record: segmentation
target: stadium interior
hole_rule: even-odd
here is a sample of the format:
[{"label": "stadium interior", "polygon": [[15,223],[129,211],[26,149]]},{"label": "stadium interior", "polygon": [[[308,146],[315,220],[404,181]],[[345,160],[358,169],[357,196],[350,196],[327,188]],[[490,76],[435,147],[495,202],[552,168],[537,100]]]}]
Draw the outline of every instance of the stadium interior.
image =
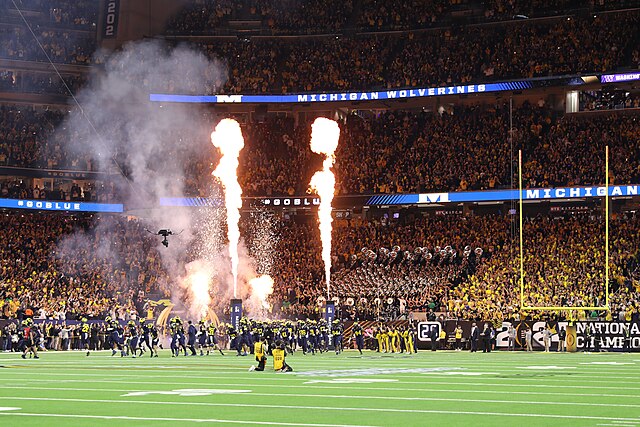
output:
[{"label": "stadium interior", "polygon": [[[19,326],[31,318],[42,328],[44,350],[84,350],[82,325],[89,321],[96,333],[90,349],[110,351],[107,317],[124,325],[140,319],[154,324],[169,341],[173,317],[216,324],[221,341],[233,350],[232,330],[240,329],[231,301],[242,300],[243,319],[275,323],[277,331],[302,322],[341,322],[340,347],[355,348],[355,330],[364,323],[367,350],[387,351],[382,331],[400,333],[397,346],[431,347],[419,323],[445,331],[442,349],[456,349],[456,327],[464,324],[464,343],[469,346],[473,322],[490,325],[493,349],[507,349],[509,325],[518,325],[517,348],[525,350],[526,328],[543,321],[553,332],[552,350],[560,349],[557,331],[571,326],[575,350],[589,350],[587,324],[640,324],[640,1],[625,0],[0,0],[0,351],[18,352]],[[328,152],[314,148],[319,116],[339,125],[339,138]],[[612,352],[640,348],[640,330],[627,342],[622,328],[618,342],[597,326],[598,345]],[[231,161],[222,127],[228,118],[239,124],[242,145]],[[235,160],[230,183],[221,169]],[[542,328],[535,343],[534,350],[545,350]],[[435,424],[461,423],[468,418],[445,418]],[[536,423],[576,421],[537,418]],[[332,200],[320,194],[327,182]],[[405,425],[425,425],[409,417]],[[268,276],[266,288],[255,279]]]}]

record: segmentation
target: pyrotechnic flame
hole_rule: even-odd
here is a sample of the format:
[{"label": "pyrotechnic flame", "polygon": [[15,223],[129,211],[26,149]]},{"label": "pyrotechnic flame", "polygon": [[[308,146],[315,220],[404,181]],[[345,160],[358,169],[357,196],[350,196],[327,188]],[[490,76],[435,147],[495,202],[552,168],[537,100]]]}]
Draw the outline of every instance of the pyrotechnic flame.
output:
[{"label": "pyrotechnic flame", "polygon": [[209,292],[213,273],[212,268],[205,263],[199,260],[186,265],[187,274],[184,280],[184,283],[191,293],[190,298],[191,302],[190,313],[203,319],[207,315],[209,307],[211,303],[211,297]]},{"label": "pyrotechnic flame", "polygon": [[340,134],[340,129],[338,125],[335,121],[324,118],[317,118],[312,125],[311,146],[311,150],[316,153],[327,156],[323,162],[323,170],[316,172],[313,176],[310,183],[311,189],[315,190],[320,197],[320,204],[318,212],[319,225],[322,245],[322,257],[325,268],[325,272],[327,291],[327,298],[329,298],[330,281],[331,259],[332,207],[331,206],[335,190],[335,177],[331,169],[335,161],[335,157],[334,153],[337,148]]},{"label": "pyrotechnic flame", "polygon": [[270,305],[267,301],[267,297],[272,294],[274,281],[269,275],[263,275],[258,277],[257,277],[250,280],[249,283],[252,289],[252,296],[256,297],[259,301],[263,309],[268,310],[270,309]]},{"label": "pyrotechnic flame", "polygon": [[237,121],[230,119],[222,119],[211,135],[212,144],[221,151],[222,157],[218,166],[212,174],[222,183],[225,191],[225,204],[226,208],[229,246],[229,253],[232,265],[234,298],[237,297],[238,267],[239,262],[238,245],[240,234],[238,225],[240,217],[239,211],[242,206],[242,191],[238,181],[237,174],[239,153],[245,145],[240,126]]}]

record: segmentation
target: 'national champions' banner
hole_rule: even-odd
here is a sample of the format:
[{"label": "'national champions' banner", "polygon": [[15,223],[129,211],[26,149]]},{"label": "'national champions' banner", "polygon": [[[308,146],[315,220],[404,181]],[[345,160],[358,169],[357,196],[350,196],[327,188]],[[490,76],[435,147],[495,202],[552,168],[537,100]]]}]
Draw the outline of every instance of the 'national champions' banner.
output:
[{"label": "'national champions' banner", "polygon": [[[597,346],[603,351],[623,351],[625,344],[625,328],[629,329],[629,350],[633,352],[640,352],[640,325],[637,321],[627,322],[601,321],[578,321],[574,323],[575,334],[568,332],[566,340],[567,347],[574,346],[577,351],[582,351],[587,348],[593,351]],[[549,325],[551,332],[551,350],[556,351],[559,343],[558,332],[563,328],[567,331],[571,330],[569,322],[563,321],[558,322],[532,321],[521,321],[512,323],[516,330],[516,349],[521,349],[525,347],[525,331],[530,328],[532,332],[532,345],[535,350],[544,349],[543,333],[545,326]],[[447,333],[448,339],[452,337],[457,323],[463,328],[463,341],[468,345],[472,321],[462,321],[446,320],[442,326]],[[509,322],[503,322],[501,326],[496,328],[495,344],[498,349],[506,349],[508,345],[508,334]],[[587,337],[586,330],[588,326],[590,329],[588,346],[585,345]],[[477,322],[478,326],[482,331],[486,322]],[[417,332],[418,338],[425,328],[420,326]],[[420,322],[424,323],[438,323],[436,322]]]}]

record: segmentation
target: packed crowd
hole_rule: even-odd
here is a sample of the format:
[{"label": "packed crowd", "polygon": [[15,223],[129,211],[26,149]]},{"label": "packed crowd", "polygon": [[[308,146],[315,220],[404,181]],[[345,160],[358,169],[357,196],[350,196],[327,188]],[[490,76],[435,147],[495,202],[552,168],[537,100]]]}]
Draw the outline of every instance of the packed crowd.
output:
[{"label": "packed crowd", "polygon": [[[337,91],[430,85],[613,70],[620,66],[639,67],[638,31],[640,15],[637,11],[535,23],[449,28],[436,32],[328,37],[286,40],[268,39],[200,42],[197,46],[212,57],[222,58],[229,65],[226,93]],[[436,112],[389,111],[373,117],[353,115],[344,120],[335,168],[338,194],[392,193],[491,189],[513,185],[513,157],[516,149],[523,149],[525,188],[604,183],[604,145],[611,147],[610,183],[640,183],[640,126],[635,115],[608,114],[595,117],[563,116],[543,104],[518,106],[514,112],[513,150],[509,138],[508,107],[458,107]],[[517,242],[508,217],[484,217],[403,219],[397,222],[352,220],[334,224],[333,289],[344,316],[394,317],[410,309],[445,310],[452,317],[499,320],[519,317]],[[0,216],[0,312],[6,317],[33,316],[61,320],[87,316],[136,317],[147,293],[165,294],[168,278],[153,241],[137,221],[110,217],[96,218],[37,214]],[[525,226],[526,302],[533,305],[603,305],[603,219],[593,214],[554,219],[547,217],[528,218]],[[243,125],[247,146],[240,158],[239,180],[246,196],[297,195],[306,192],[310,176],[320,166],[320,158],[309,150],[310,122],[268,117],[265,122]],[[290,222],[282,225],[271,269],[276,282],[271,300],[277,317],[317,317],[325,289],[316,222]],[[64,118],[62,111],[29,107],[1,106],[0,111],[0,166],[82,170],[97,169],[90,154],[70,154],[66,146],[71,135],[54,131]],[[238,2],[196,2],[170,25],[179,32],[199,32],[218,25],[230,17],[260,16],[274,32],[337,31],[353,22],[352,3],[284,1],[277,6],[266,0],[255,0],[238,7]],[[36,36],[54,62],[89,65],[95,45],[95,32],[74,31],[66,26],[86,26],[95,21],[94,2],[20,0],[21,7],[45,12],[53,26],[36,27]],[[640,271],[637,216],[614,218],[611,231],[612,318],[637,314]],[[453,0],[390,2],[365,0],[356,7],[363,12],[356,24],[369,29],[403,29],[433,25],[460,2]],[[0,197],[72,200],[113,200],[114,187],[102,191],[92,185],[45,189],[10,180],[0,183]],[[0,54],[1,58],[43,61],[47,58],[26,28],[0,25]],[[0,90],[64,93],[59,81],[38,74],[1,72]],[[213,151],[185,163],[187,194],[207,196],[216,156]],[[497,0],[488,2],[488,19],[535,12],[540,2],[535,0],[519,3]],[[183,81],[171,82],[170,92],[212,93],[222,84],[217,74],[209,84],[196,85],[187,73]],[[577,2],[558,0],[552,6],[565,11]],[[10,8],[4,0],[0,12]]]},{"label": "packed crowd", "polygon": [[144,296],[150,292],[161,292],[163,279],[159,256],[155,246],[157,242],[148,235],[137,221],[114,217],[80,217],[52,214],[5,214],[0,217],[0,237],[4,243],[0,249],[0,312],[6,317],[23,317],[29,313],[36,318],[62,320],[75,320],[82,316],[103,318],[107,313],[121,319],[143,310]]},{"label": "packed crowd", "polygon": [[171,19],[167,25],[167,34],[214,33],[215,31],[225,19],[229,17],[237,10],[238,2],[231,0],[220,1],[216,0],[200,0],[188,4],[175,16]]},{"label": "packed crowd", "polygon": [[[75,28],[95,28],[97,21],[99,3],[92,0],[0,0],[0,11],[9,11],[16,10],[16,6],[22,12],[29,12],[30,19],[37,19],[37,22],[48,25],[65,26]],[[34,12],[40,13],[34,16]]]},{"label": "packed crowd", "polygon": [[572,0],[556,0],[552,1],[532,0],[523,1],[493,0],[481,2],[473,2],[466,0],[422,0],[400,1],[363,0],[359,2],[328,0],[313,0],[304,2],[264,0],[227,0],[223,1],[195,0],[185,6],[168,24],[168,33],[173,34],[213,34],[230,19],[260,20],[260,30],[267,30],[272,34],[323,34],[347,30],[366,31],[389,31],[425,29],[460,23],[483,23],[487,22],[561,15],[573,12],[593,12],[638,7],[634,0],[598,1],[583,2]]},{"label": "packed crowd", "polygon": [[[586,214],[560,219],[541,217],[527,219],[524,230],[524,290],[525,304],[537,307],[562,306],[575,306],[592,307],[605,305],[604,219],[601,215]],[[502,241],[491,262],[481,264],[468,283],[453,290],[450,294],[446,304],[449,314],[455,317],[485,317],[497,320],[520,319],[522,314],[519,310],[520,286],[517,241],[508,238],[506,227],[492,227],[492,233]],[[635,231],[639,225],[638,216],[620,216],[610,223],[610,295],[611,312],[606,314],[595,310],[562,313],[565,317],[577,316],[582,318],[596,316],[603,318],[630,319],[639,309],[640,274],[638,245],[640,241]]]},{"label": "packed crowd", "polygon": [[[42,334],[41,338],[37,344],[39,350],[56,351],[85,350],[82,344],[81,336],[82,332],[82,325],[76,321],[68,321],[56,319],[51,319],[55,321],[47,321],[39,324],[39,329]],[[93,351],[102,350],[110,350],[108,339],[107,325],[101,321],[90,325],[89,336],[89,349]],[[17,352],[21,351],[19,347],[18,324],[11,322],[5,325],[0,331],[0,351],[12,351]],[[124,317],[132,318],[129,315]]]},{"label": "packed crowd", "polygon": [[[71,180],[62,182],[58,181],[55,185],[32,185],[25,179],[11,177],[11,178],[0,181],[0,198],[56,201],[69,202],[73,201],[84,202],[94,202],[115,203],[120,201],[117,196],[117,192],[113,182],[107,181],[83,181],[79,183]],[[19,175],[19,172],[13,172],[13,174]]]},{"label": "packed crowd", "polygon": [[185,6],[167,25],[167,33],[172,34],[215,34],[226,21],[232,18],[259,21],[261,28],[268,29],[272,34],[329,33],[341,30],[345,25],[352,12],[352,0],[345,1],[331,0],[317,0],[301,2],[293,0],[227,0],[223,1],[199,0]]},{"label": "packed crowd", "polygon": [[449,84],[608,71],[624,66],[636,68],[640,65],[638,61],[637,34],[640,13],[636,11],[623,14],[602,15],[541,23],[523,23],[506,25],[447,28],[437,32],[386,34],[286,39],[266,38],[242,40],[200,42],[196,46],[212,57],[221,59],[227,63],[229,78],[224,88],[225,93],[277,93],[387,89],[403,87],[440,86]]},{"label": "packed crowd", "polygon": [[[342,318],[393,319],[413,311],[442,311],[450,318],[494,320],[522,319],[528,314],[520,310],[519,253],[517,235],[511,232],[511,218],[503,216],[437,216],[413,218],[409,216],[398,221],[368,220],[337,221],[333,234],[333,255],[330,297],[335,300]],[[1,236],[7,243],[0,252],[0,312],[6,317],[31,315],[41,319],[72,320],[81,315],[92,317],[108,315],[123,319],[144,315],[144,296],[148,294],[167,295],[170,278],[158,252],[159,242],[148,238],[138,221],[110,217],[97,220],[59,215],[23,215],[3,215]],[[534,306],[603,306],[605,301],[603,218],[598,213],[590,212],[559,217],[541,216],[526,218],[524,231],[525,303]],[[312,222],[292,221],[280,224],[277,243],[270,249],[272,258],[270,272],[275,281],[273,294],[269,298],[274,318],[318,318],[326,293],[317,226]],[[578,318],[591,317],[625,319],[637,316],[640,308],[639,217],[622,215],[610,221],[610,312],[585,310],[577,313]],[[561,313],[561,317],[568,318],[574,313]]]},{"label": "packed crowd", "polygon": [[54,169],[93,170],[91,159],[87,156],[71,153],[64,144],[63,132],[59,132],[60,137],[54,132],[64,121],[66,112],[60,109],[36,107],[23,105],[0,105],[0,166],[7,166]]},{"label": "packed crowd", "polygon": [[[515,162],[512,176],[511,161],[517,161],[517,149],[523,149],[523,185],[527,188],[604,184],[604,153],[606,144],[610,147],[610,184],[640,183],[640,124],[635,115],[610,114],[597,117],[565,116],[543,106],[525,104],[514,109],[513,120],[514,131],[513,152],[509,140],[509,110],[507,106],[458,108],[441,113],[431,112],[390,111],[371,118],[350,115],[341,125],[341,141],[336,152],[335,170],[337,195],[360,194],[485,190],[517,186],[517,164]],[[260,124],[249,124],[244,127],[245,139],[252,149],[245,149],[240,156],[239,179],[245,195],[251,196],[300,195],[305,193],[312,173],[320,167],[321,158],[309,151],[310,122],[301,122],[296,126],[293,119],[275,118]],[[213,158],[192,163],[188,176],[202,177],[201,188],[209,182],[212,169],[216,163]]]},{"label": "packed crowd", "polygon": [[[12,60],[47,62],[47,56],[55,63],[82,65],[92,64],[92,57],[96,48],[96,28],[99,2],[88,0],[0,0],[0,58]],[[20,71],[9,68],[0,70],[0,92],[10,92],[69,95],[69,89],[74,93],[86,83],[86,76],[81,74],[63,74],[66,86],[56,73]],[[36,39],[22,22],[17,20],[19,16],[16,6],[26,17],[29,26],[33,29]]]},{"label": "packed crowd", "polygon": [[[595,116],[563,115],[549,108],[525,103],[513,110],[513,151],[508,137],[509,111],[508,106],[486,107],[462,107],[440,112],[389,111],[374,117],[349,116],[341,124],[341,140],[336,155],[337,195],[360,194],[488,190],[517,186],[517,164],[511,170],[511,160],[517,162],[517,149],[523,149],[523,187],[528,188],[596,185],[605,183],[604,149],[607,144],[610,150],[610,184],[640,184],[640,123],[634,114],[612,113]],[[310,151],[310,121],[301,121],[296,124],[292,118],[267,118],[264,122],[243,124],[246,147],[240,155],[239,180],[245,196],[289,196],[305,194],[312,174],[321,166],[321,158]],[[63,119],[62,111],[21,106],[1,106],[0,111],[0,166],[8,166],[89,171],[98,170],[98,164],[92,153],[70,148],[68,141],[74,137],[62,131],[53,132]],[[185,159],[181,167],[185,170],[184,192],[190,196],[209,196],[212,185],[211,174],[218,162],[218,152],[209,146],[206,132],[189,133],[186,128],[167,136],[167,141],[194,140],[189,144],[177,144],[171,158]],[[180,154],[182,148],[198,145],[204,147],[194,155]],[[93,187],[94,199],[98,192],[111,192],[113,198],[118,196],[102,184]]]},{"label": "packed crowd", "polygon": [[[622,13],[600,14],[541,22],[524,22],[486,26],[455,26],[427,32],[403,32],[391,34],[368,34],[286,39],[271,38],[201,41],[192,46],[227,65],[229,78],[221,89],[220,75],[211,76],[209,84],[190,87],[188,80],[202,80],[185,75],[182,84],[163,84],[149,89],[157,91],[202,93],[277,93],[387,89],[415,86],[439,86],[456,83],[484,82],[493,80],[610,71],[622,67],[640,67],[640,51],[637,47],[639,11]],[[0,58],[47,62],[47,54],[53,62],[87,65],[104,60],[91,58],[96,48],[95,30],[81,31],[53,26],[35,26],[35,33],[42,48],[26,28],[13,24],[0,27]],[[319,27],[329,31],[343,20],[347,9],[342,2],[334,8],[331,2],[278,2],[278,13],[270,12],[275,5],[258,1],[246,8],[247,13],[260,15],[284,29],[299,25],[305,28]],[[449,1],[437,0],[428,8],[419,7],[423,1],[389,3],[372,1],[372,8],[361,7],[373,15],[364,19],[386,27],[387,21],[404,22],[400,15],[422,22],[430,21]],[[237,11],[239,6],[230,2],[191,3],[183,14],[173,20],[178,27],[218,25],[220,19]],[[45,90],[64,94],[63,86],[52,76],[17,86],[25,92]],[[69,10],[61,14],[74,22],[90,2],[80,2],[76,10],[74,1],[59,0],[60,4],[52,6],[52,10]],[[14,88],[9,75],[5,72],[1,84]],[[44,6],[46,2],[35,1],[27,3]],[[559,6],[573,2],[558,1]],[[536,9],[535,0],[529,7]],[[311,18],[316,24],[305,23]],[[398,24],[401,29],[408,25]]]},{"label": "packed crowd", "polygon": [[96,46],[95,33],[75,32],[71,30],[52,28],[35,28],[34,32],[38,40],[36,41],[31,33],[26,27],[18,26],[0,26],[0,58],[15,60],[48,62],[47,56],[53,63],[63,63],[79,65],[89,65]]},{"label": "packed crowd", "polygon": [[[373,318],[384,316],[394,319],[411,311],[441,310],[441,301],[450,289],[462,283],[473,273],[484,252],[482,248],[465,245],[463,239],[469,239],[477,244],[478,238],[472,230],[465,228],[467,224],[456,219],[433,219],[421,218],[407,224],[394,225],[371,222],[357,224],[351,223],[345,232],[349,237],[340,235],[340,241],[352,244],[365,240],[376,240],[386,246],[370,248],[363,246],[358,254],[351,253],[341,269],[332,278],[333,293],[347,311]],[[431,230],[436,222],[443,226],[442,231],[426,234],[416,230]],[[382,234],[374,239],[369,236]]]},{"label": "packed crowd", "polygon": [[10,17],[9,12],[16,11],[16,5],[22,13],[28,12],[28,21],[38,40],[34,39],[29,29],[10,20],[0,27],[0,57],[8,59],[40,61],[47,61],[46,55],[54,62],[85,65],[89,64],[96,45],[95,37],[98,3],[91,0],[15,0],[15,6],[13,0],[0,0],[0,22]]},{"label": "packed crowd", "polygon": [[19,72],[8,70],[0,70],[0,92],[10,92],[29,93],[46,94],[63,95],[68,96],[70,91],[75,94],[86,82],[86,76],[82,74],[78,74],[74,75],[68,74],[63,75],[64,82],[60,77],[55,74],[32,72]]},{"label": "packed crowd", "polygon": [[[510,232],[510,218],[485,216],[468,218],[450,217],[423,218],[403,224],[391,224],[383,222],[352,222],[347,226],[334,228],[334,273],[332,277],[332,298],[337,302],[344,317],[381,318],[389,319],[411,310],[424,311],[443,311],[451,318],[503,320],[523,319],[528,313],[519,310],[518,242]],[[605,306],[604,239],[604,218],[598,215],[586,214],[561,218],[541,217],[529,218],[525,225],[525,303],[534,306]],[[640,241],[635,231],[639,225],[637,216],[624,216],[611,221],[610,313],[589,310],[577,312],[580,318],[597,316],[601,318],[629,319],[640,310],[640,253],[637,248]],[[276,280],[276,297],[289,302],[283,311],[300,316],[310,316],[317,312],[326,292],[322,282],[322,270],[316,253],[312,280],[290,282],[310,271],[302,261],[291,267],[284,260],[281,265],[289,274],[285,280]],[[306,250],[303,243],[296,245],[295,259],[314,258],[315,248]],[[576,313],[562,312],[560,317],[569,318]]]},{"label": "packed crowd", "polygon": [[447,23],[445,18],[451,10],[450,9],[453,5],[463,3],[463,0],[415,0],[407,1],[397,0],[391,1],[369,0],[363,0],[361,12],[357,18],[358,28],[366,30],[402,30],[428,28],[439,24],[441,25]]}]

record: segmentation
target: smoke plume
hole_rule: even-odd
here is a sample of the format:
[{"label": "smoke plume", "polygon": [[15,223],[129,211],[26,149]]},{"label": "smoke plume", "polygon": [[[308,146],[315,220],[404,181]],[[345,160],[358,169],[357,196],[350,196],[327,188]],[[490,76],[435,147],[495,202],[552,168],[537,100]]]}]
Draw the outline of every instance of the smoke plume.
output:
[{"label": "smoke plume", "polygon": [[[126,44],[120,51],[106,55],[103,51],[96,56],[105,63],[93,69],[89,84],[76,96],[81,107],[72,109],[66,121],[56,134],[57,142],[65,141],[65,150],[86,159],[87,167],[104,174],[103,185],[90,190],[100,202],[124,202],[128,212],[139,217],[150,231],[155,232],[162,228],[169,228],[175,233],[183,232],[178,236],[169,236],[169,247],[158,249],[168,275],[171,294],[189,300],[194,307],[193,315],[202,313],[202,306],[209,303],[203,284],[214,282],[215,268],[210,259],[190,250],[190,245],[198,231],[196,224],[198,215],[206,215],[189,208],[157,208],[159,197],[196,195],[193,177],[198,171],[193,159],[202,159],[206,163],[215,161],[216,154],[209,142],[209,136],[217,120],[214,114],[197,105],[151,103],[148,96],[150,92],[213,93],[226,81],[226,71],[223,65],[186,46],[171,47],[157,41],[143,41]],[[73,241],[62,247],[77,251],[84,240],[72,236]],[[111,259],[123,256],[107,248],[104,258]],[[214,233],[205,236],[205,240],[220,238]],[[96,246],[91,242],[85,242],[88,249]]]}]

